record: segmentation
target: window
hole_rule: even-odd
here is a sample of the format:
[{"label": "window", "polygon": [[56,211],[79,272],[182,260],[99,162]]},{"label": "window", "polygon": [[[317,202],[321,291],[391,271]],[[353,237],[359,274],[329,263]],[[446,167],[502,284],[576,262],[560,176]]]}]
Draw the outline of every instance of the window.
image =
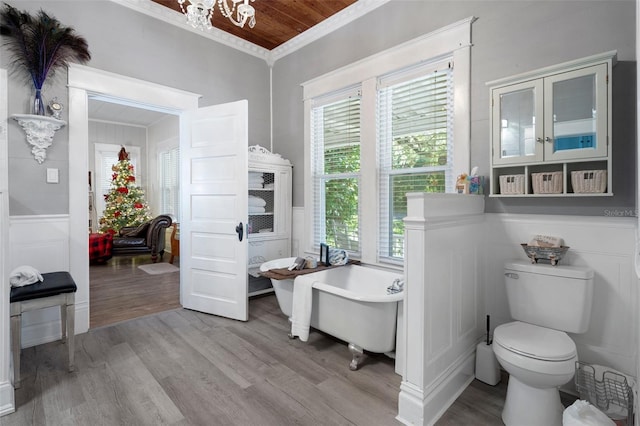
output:
[{"label": "window", "polygon": [[311,120],[313,149],[312,154],[314,205],[314,242],[317,247],[320,242],[325,242],[331,246],[345,249],[354,252],[359,252],[359,217],[360,143],[360,93],[355,89],[332,94],[314,101]]},{"label": "window", "polygon": [[[318,252],[318,242],[326,241],[331,245],[351,249],[363,262],[397,267],[402,264],[404,256],[404,222],[407,192],[446,192],[454,190],[454,177],[470,170],[470,113],[471,25],[475,18],[467,18],[303,83],[305,130],[305,235],[303,239],[304,250],[311,253]],[[335,195],[334,199],[327,199],[328,194]],[[359,111],[356,122],[354,112]]]},{"label": "window", "polygon": [[406,192],[451,192],[453,188],[453,85],[451,63],[447,61],[402,71],[380,78],[378,86],[377,119],[378,133],[377,142],[380,176],[380,257],[402,259],[404,242],[404,218],[407,213]]},{"label": "window", "polygon": [[180,160],[178,147],[173,148],[159,152],[159,166],[160,198],[160,206],[162,214],[169,214],[179,223],[180,203],[179,180],[179,168]]}]

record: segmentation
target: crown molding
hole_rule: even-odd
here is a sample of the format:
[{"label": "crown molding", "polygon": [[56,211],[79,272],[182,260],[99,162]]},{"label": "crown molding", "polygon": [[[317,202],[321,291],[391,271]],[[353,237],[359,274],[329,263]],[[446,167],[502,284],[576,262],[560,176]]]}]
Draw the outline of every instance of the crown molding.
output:
[{"label": "crown molding", "polygon": [[389,2],[391,0],[359,0],[330,17],[270,51],[271,57],[270,56],[271,64],[289,54],[323,37],[340,28],[361,17],[375,9]]},{"label": "crown molding", "polygon": [[356,19],[389,2],[391,0],[359,0],[346,8],[295,37],[270,51],[259,46],[220,30],[215,27],[207,31],[202,31],[192,28],[185,20],[183,14],[149,0],[109,0],[116,3],[198,35],[220,43],[264,60],[271,66],[278,60],[348,24]]}]

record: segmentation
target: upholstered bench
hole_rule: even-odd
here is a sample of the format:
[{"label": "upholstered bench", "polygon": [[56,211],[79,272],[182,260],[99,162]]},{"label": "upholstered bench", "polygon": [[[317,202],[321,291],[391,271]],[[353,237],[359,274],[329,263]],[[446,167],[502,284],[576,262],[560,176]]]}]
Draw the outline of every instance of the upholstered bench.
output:
[{"label": "upholstered bench", "polygon": [[21,316],[24,312],[56,306],[61,306],[61,326],[62,342],[66,341],[68,336],[69,366],[69,372],[74,370],[74,343],[75,309],[74,300],[77,287],[71,275],[67,272],[42,273],[43,281],[21,287],[12,287],[10,295],[11,337],[11,345],[13,358],[14,380],[14,388],[20,388],[21,325]]}]

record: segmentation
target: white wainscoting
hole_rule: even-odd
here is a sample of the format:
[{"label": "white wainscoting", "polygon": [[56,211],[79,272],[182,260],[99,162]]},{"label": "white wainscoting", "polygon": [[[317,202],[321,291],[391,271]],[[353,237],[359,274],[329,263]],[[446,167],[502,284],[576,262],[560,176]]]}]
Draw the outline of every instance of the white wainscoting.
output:
[{"label": "white wainscoting", "polygon": [[528,260],[519,244],[527,242],[537,233],[561,237],[570,249],[561,264],[586,266],[594,270],[594,298],[590,325],[587,333],[570,335],[576,343],[580,360],[607,366],[635,376],[636,364],[638,309],[637,279],[634,267],[635,253],[636,218],[606,217],[486,214],[486,234],[484,244],[484,293],[486,313],[491,315],[492,327],[511,321],[507,302],[503,276],[503,266],[506,261],[515,259]]},{"label": "white wainscoting", "polygon": [[406,424],[433,424],[455,399],[473,377],[474,345],[483,333],[485,313],[491,315],[492,327],[511,321],[503,278],[503,263],[514,259],[528,260],[519,244],[529,241],[534,234],[545,234],[561,237],[570,248],[562,263],[589,267],[594,270],[595,289],[590,327],[587,333],[570,335],[576,343],[579,357],[582,361],[604,365],[631,375],[635,374],[638,343],[638,279],[635,273],[636,218],[534,215],[487,214],[465,217],[461,209],[454,209],[452,215],[445,217],[436,211],[440,206],[426,210],[425,218],[412,214],[409,203],[409,216],[406,220],[406,248],[405,275],[407,280],[405,325],[407,329],[405,345],[407,367],[400,390],[398,420]]},{"label": "white wainscoting", "polygon": [[[69,215],[44,215],[40,216],[10,216],[9,246],[8,260],[9,270],[21,265],[29,265],[34,267],[42,273],[70,270],[69,249]],[[22,347],[28,347],[57,340],[61,338],[60,310],[56,307],[23,313],[22,328]],[[76,333],[85,332],[89,322],[87,295],[77,281],[78,291],[76,295]]]},{"label": "white wainscoting", "polygon": [[302,247],[303,242],[306,241],[304,237],[304,207],[292,207],[292,251],[291,255],[298,257],[304,257],[304,247]]}]

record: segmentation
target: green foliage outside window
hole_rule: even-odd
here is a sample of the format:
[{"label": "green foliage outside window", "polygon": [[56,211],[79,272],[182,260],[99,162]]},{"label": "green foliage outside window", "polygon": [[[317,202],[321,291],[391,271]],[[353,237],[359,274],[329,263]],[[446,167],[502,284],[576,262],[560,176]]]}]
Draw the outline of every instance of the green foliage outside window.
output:
[{"label": "green foliage outside window", "polygon": [[[392,170],[406,170],[407,174],[395,174],[390,176],[391,221],[390,256],[395,257],[403,257],[404,218],[407,212],[406,192],[419,192],[440,193],[445,192],[445,174],[443,170],[428,171],[429,168],[437,168],[447,166],[447,137],[446,128],[442,131],[428,135],[424,134],[395,138],[393,142],[392,153]],[[424,172],[416,174],[413,169],[426,168]]]},{"label": "green foliage outside window", "polygon": [[[428,135],[422,134],[396,138],[393,142],[392,157],[392,170],[406,170],[407,174],[397,174],[390,176],[392,222],[391,226],[393,235],[391,252],[393,256],[402,256],[402,237],[404,233],[403,219],[406,215],[406,192],[445,192],[445,174],[443,170],[430,171],[414,174],[412,169],[421,168],[439,168],[447,165],[447,135],[446,130]],[[326,235],[326,242],[334,247],[353,248],[357,244],[358,226],[358,180],[354,178],[337,178],[325,181]],[[358,172],[360,167],[360,145],[353,145],[349,147],[329,148],[325,150],[325,174],[334,174]]]},{"label": "green foliage outside window", "polygon": [[[358,232],[359,228],[358,209],[358,178],[336,178],[325,181],[325,215],[326,241],[330,246],[353,250],[358,250]],[[357,173],[360,168],[360,145],[351,145],[334,148],[326,148],[325,153],[325,174]]]}]

